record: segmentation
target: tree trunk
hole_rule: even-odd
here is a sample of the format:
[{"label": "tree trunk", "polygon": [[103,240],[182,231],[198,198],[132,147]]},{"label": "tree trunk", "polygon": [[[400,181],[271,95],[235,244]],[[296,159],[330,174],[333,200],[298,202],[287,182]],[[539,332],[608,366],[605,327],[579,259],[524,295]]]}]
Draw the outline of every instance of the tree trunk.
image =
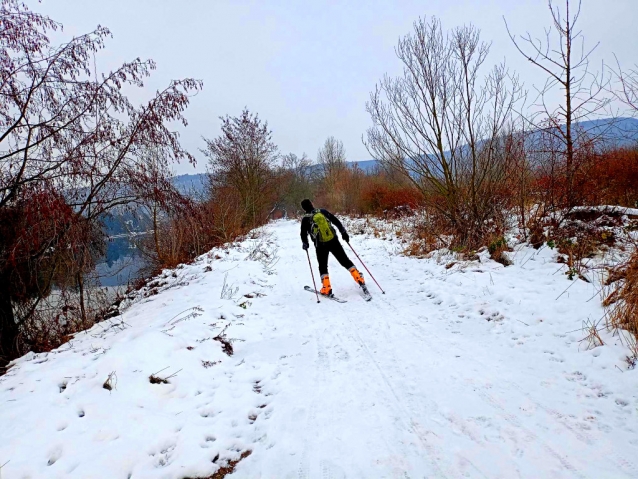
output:
[{"label": "tree trunk", "polygon": [[158,225],[157,212],[158,208],[156,204],[155,204],[152,211],[153,221],[153,230],[155,250],[157,256],[157,260],[161,265],[162,261],[161,249],[160,247],[158,233],[159,235],[158,229]]},{"label": "tree trunk", "polygon": [[15,321],[11,299],[6,292],[8,288],[0,284],[0,367],[7,363],[18,356],[17,341],[19,330],[18,326]]},{"label": "tree trunk", "polygon": [[78,272],[76,278],[78,288],[79,292],[79,299],[83,326],[86,327],[87,321],[86,311],[85,307],[84,288],[82,273]]},{"label": "tree trunk", "polygon": [[565,71],[565,94],[566,102],[565,109],[566,131],[566,150],[567,186],[567,206],[570,208],[575,206],[573,186],[574,178],[574,144],[572,134],[572,123],[573,119],[572,102],[571,54],[572,40],[572,32],[570,24],[569,9],[569,1],[567,1],[566,6],[567,13],[565,35],[566,40]]}]

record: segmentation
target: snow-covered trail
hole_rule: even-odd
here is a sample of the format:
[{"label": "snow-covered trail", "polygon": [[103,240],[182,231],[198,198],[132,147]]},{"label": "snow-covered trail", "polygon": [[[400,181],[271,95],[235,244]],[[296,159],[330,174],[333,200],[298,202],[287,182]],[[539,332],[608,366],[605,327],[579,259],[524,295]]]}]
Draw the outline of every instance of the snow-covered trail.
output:
[{"label": "snow-covered trail", "polygon": [[[287,314],[300,319],[296,331],[304,341],[295,362],[290,399],[294,406],[281,418],[280,423],[297,425],[287,430],[285,438],[299,448],[288,457],[276,455],[265,460],[261,469],[267,477],[310,477],[637,477],[636,393],[630,398],[632,406],[623,407],[623,398],[615,402],[584,374],[600,356],[576,351],[582,334],[566,335],[569,325],[579,327],[577,311],[583,314],[583,295],[573,292],[560,303],[553,300],[567,284],[563,278],[553,276],[557,265],[542,257],[527,263],[527,276],[492,262],[468,272],[448,273],[440,264],[387,255],[380,240],[356,241],[360,254],[388,292],[384,297],[369,278],[368,282],[376,297],[368,304],[360,299],[350,277],[335,261],[330,264],[333,287],[339,296],[349,300],[345,305],[324,300],[320,306],[313,303],[313,298],[299,298],[299,285],[310,280],[294,225],[287,225],[277,232],[285,254],[278,269],[296,273],[280,277],[275,290]],[[612,402],[611,418],[596,409]],[[607,362],[600,368],[613,376],[620,374]],[[555,321],[569,312],[572,320]],[[600,311],[589,303],[587,313]],[[297,471],[290,473],[291,463],[297,464]],[[537,268],[545,271],[549,276],[536,273]],[[591,294],[585,285],[580,293]]]},{"label": "snow-covered trail", "polygon": [[[334,292],[349,302],[317,301],[301,288],[312,281],[295,222],[281,221],[268,226],[281,257],[270,273],[257,261],[245,261],[252,244],[202,257],[192,265],[165,275],[165,290],[133,304],[111,330],[101,324],[54,353],[24,357],[0,381],[0,464],[10,459],[1,478],[167,478],[208,477],[218,465],[250,451],[230,477],[253,478],[638,478],[638,376],[624,361],[625,350],[606,335],[607,345],[586,351],[582,343],[582,321],[602,316],[592,284],[567,282],[548,250],[518,249],[513,266],[506,268],[484,257],[462,269],[387,253],[394,243],[354,234],[351,241],[388,293],[383,296],[366,275],[374,300],[365,303],[348,273],[331,258],[330,269]],[[213,338],[226,324],[228,337],[241,339],[230,358]],[[170,365],[165,375],[183,369],[166,384],[149,384],[148,375]],[[219,299],[226,271],[226,284],[240,288],[233,299]],[[117,371],[117,388],[109,393],[101,385],[110,371]],[[195,305],[203,310],[189,318],[179,313]]]}]

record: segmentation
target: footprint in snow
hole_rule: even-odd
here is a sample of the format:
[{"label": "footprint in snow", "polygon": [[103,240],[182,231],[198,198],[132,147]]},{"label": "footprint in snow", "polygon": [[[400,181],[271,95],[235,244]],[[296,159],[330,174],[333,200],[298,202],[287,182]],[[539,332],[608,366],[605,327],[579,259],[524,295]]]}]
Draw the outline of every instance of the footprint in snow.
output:
[{"label": "footprint in snow", "polygon": [[572,373],[567,375],[566,378],[569,381],[577,381],[581,383],[585,383],[587,380],[587,376],[582,373],[579,371],[575,371]]},{"label": "footprint in snow", "polygon": [[200,416],[203,418],[213,418],[219,414],[214,410],[211,408],[206,408],[201,410],[200,411]]},{"label": "footprint in snow", "polygon": [[199,444],[202,449],[207,449],[213,446],[213,444],[216,440],[217,439],[213,436],[209,435],[204,438],[204,442]]},{"label": "footprint in snow", "polygon": [[54,448],[50,450],[49,457],[47,464],[49,466],[50,466],[56,463],[62,456],[63,451],[62,446],[59,445],[54,447]]},{"label": "footprint in snow", "polygon": [[621,398],[617,398],[615,401],[616,404],[621,407],[625,407],[629,405],[629,402],[626,400]]},{"label": "footprint in snow", "polygon": [[[171,464],[172,460],[173,451],[176,447],[176,444],[170,444],[159,452],[157,459],[155,463],[157,467],[165,467]],[[157,454],[151,454],[151,456],[155,456]]]}]

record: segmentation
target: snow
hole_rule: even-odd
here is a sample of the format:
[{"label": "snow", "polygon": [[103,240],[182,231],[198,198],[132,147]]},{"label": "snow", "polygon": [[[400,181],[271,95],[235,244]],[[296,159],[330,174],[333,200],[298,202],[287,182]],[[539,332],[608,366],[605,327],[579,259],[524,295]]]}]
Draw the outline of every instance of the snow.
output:
[{"label": "snow", "polygon": [[[373,301],[364,302],[349,274],[331,258],[332,288],[347,304],[324,300],[320,304],[302,287],[312,281],[299,238],[297,221],[278,221],[267,226],[262,237],[211,252],[189,265],[167,272],[132,300],[122,315],[95,326],[54,352],[21,357],[0,381],[0,462],[2,479],[92,478],[171,479],[206,477],[247,451],[252,453],[238,462],[232,478],[638,478],[638,373],[627,366],[627,350],[616,336],[601,334],[606,345],[588,349],[582,322],[599,320],[603,315],[594,285],[566,279],[549,248],[535,250],[520,244],[511,255],[515,265],[505,268],[481,253],[481,260],[446,267],[446,259],[418,259],[399,255],[400,239],[394,235],[352,234],[352,244],[386,291],[383,296],[366,274]],[[226,355],[217,336],[225,329],[235,353]],[[150,384],[149,375],[170,379],[167,384]],[[102,388],[112,372],[112,391]]]},{"label": "snow", "polygon": [[609,205],[601,205],[597,206],[581,206],[575,207],[570,211],[597,211],[603,213],[615,213],[628,216],[634,217],[638,217],[638,208],[632,208],[619,206]]}]

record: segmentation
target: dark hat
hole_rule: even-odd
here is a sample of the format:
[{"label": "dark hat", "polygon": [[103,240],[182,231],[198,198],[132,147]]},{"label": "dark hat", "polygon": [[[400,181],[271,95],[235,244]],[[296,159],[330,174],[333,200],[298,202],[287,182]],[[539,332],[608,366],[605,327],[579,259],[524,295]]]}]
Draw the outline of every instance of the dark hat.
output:
[{"label": "dark hat", "polygon": [[305,199],[301,201],[301,206],[307,213],[311,213],[314,209],[314,207],[310,199]]}]

